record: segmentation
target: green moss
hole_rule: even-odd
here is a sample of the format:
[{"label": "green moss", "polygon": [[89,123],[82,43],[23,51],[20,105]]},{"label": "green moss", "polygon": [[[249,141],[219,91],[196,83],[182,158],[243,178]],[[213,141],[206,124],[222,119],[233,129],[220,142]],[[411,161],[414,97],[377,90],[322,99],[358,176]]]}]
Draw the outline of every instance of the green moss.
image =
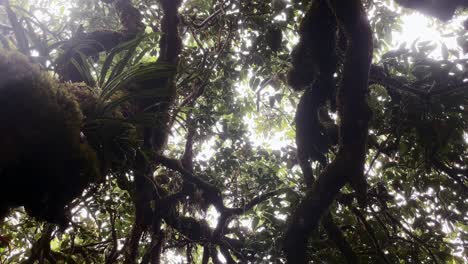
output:
[{"label": "green moss", "polygon": [[98,95],[94,92],[92,88],[88,86],[84,83],[72,83],[66,82],[68,83],[59,83],[60,89],[71,93],[78,103],[81,110],[85,118],[92,118],[96,112],[99,99]]},{"label": "green moss", "polygon": [[133,165],[137,148],[138,146],[137,134],[135,126],[120,119],[103,118],[99,119],[89,120],[84,127],[84,134],[85,132],[87,142],[97,151],[99,160],[102,165],[101,170],[101,174],[107,174],[110,172],[121,172],[130,169]]},{"label": "green moss", "polygon": [[89,183],[99,177],[98,163],[93,149],[85,143],[81,142],[80,136],[83,116],[77,101],[70,92],[35,65],[29,62],[27,57],[19,54],[0,51],[0,123],[0,144],[2,148],[0,152],[0,178],[2,182],[0,193],[0,211],[17,206],[24,206],[30,215],[41,219],[64,224],[64,211],[65,205],[78,196]]}]

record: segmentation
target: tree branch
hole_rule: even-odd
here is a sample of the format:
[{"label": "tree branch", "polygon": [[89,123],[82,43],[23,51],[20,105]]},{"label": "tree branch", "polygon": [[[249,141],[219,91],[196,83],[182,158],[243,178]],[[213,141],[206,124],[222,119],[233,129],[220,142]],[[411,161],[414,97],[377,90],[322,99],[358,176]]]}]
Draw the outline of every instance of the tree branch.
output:
[{"label": "tree branch", "polygon": [[248,203],[244,206],[239,208],[228,208],[226,209],[226,213],[228,216],[239,215],[244,213],[252,209],[257,205],[267,200],[272,197],[277,195],[282,194],[289,190],[289,188],[283,188],[277,190],[266,193],[258,196],[254,198]]},{"label": "tree branch", "polygon": [[9,0],[5,0],[4,6],[9,20],[16,38],[18,48],[20,52],[28,56],[29,56],[29,43],[24,30],[16,15],[13,11],[10,6]]},{"label": "tree branch", "polygon": [[442,162],[437,160],[432,160],[432,164],[436,169],[441,171],[448,175],[451,178],[456,181],[465,192],[466,193],[468,193],[468,188],[466,184],[465,183],[464,178],[468,178],[468,169],[463,169],[451,168],[446,165]]},{"label": "tree branch", "polygon": [[327,233],[328,236],[334,243],[338,248],[346,259],[347,263],[354,264],[360,263],[357,256],[343,234],[340,228],[334,223],[333,218],[330,211],[323,216],[322,220],[322,224]]},{"label": "tree branch", "polygon": [[390,262],[385,255],[376,237],[373,229],[369,223],[367,221],[362,213],[356,208],[352,206],[350,206],[351,211],[354,213],[361,222],[369,235],[374,245],[375,251],[376,249],[377,254],[385,263],[390,264]]},{"label": "tree branch", "polygon": [[288,263],[306,263],[307,243],[311,232],[316,229],[321,217],[326,211],[344,185],[349,182],[361,197],[366,193],[366,184],[363,174],[366,151],[366,142],[368,131],[368,123],[371,113],[366,101],[366,97],[368,89],[368,77],[372,54],[372,32],[360,0],[338,1],[329,0],[328,4],[336,16],[339,25],[348,39],[348,43],[343,71],[342,83],[338,93],[338,111],[341,123],[339,129],[339,150],[334,161],[326,167],[314,185],[292,215],[284,240],[284,250]]},{"label": "tree branch", "polygon": [[179,172],[182,176],[185,181],[195,184],[198,187],[204,192],[205,199],[210,202],[220,211],[224,211],[224,205],[222,199],[220,190],[217,187],[193,174],[184,168],[179,160],[173,159],[168,158],[162,155],[157,154],[155,157],[155,161],[172,170]]}]

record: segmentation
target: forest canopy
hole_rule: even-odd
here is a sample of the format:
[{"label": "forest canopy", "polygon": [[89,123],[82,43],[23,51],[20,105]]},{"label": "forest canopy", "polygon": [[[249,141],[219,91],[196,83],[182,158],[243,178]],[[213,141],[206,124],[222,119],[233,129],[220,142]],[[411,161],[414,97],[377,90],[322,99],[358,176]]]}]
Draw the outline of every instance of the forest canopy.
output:
[{"label": "forest canopy", "polygon": [[151,0],[0,0],[0,201],[0,263],[388,263],[468,263],[468,3],[464,0]]}]

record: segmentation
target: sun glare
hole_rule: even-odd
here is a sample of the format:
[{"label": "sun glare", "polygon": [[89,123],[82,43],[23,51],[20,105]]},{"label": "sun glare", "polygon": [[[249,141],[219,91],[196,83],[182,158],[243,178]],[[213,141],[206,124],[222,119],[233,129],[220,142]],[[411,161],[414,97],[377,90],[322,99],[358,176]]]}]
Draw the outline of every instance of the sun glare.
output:
[{"label": "sun glare", "polygon": [[402,23],[403,23],[401,32],[394,31],[392,34],[394,42],[392,44],[397,45],[402,41],[411,42],[417,39],[438,40],[440,39],[440,33],[435,29],[434,24],[434,20],[423,15],[418,13],[412,13],[414,14],[403,16],[402,19]]},{"label": "sun glare", "polygon": [[[438,20],[424,15],[420,13],[415,12],[411,14],[401,16],[402,26],[401,24],[402,31],[392,31],[392,42],[391,44],[392,48],[397,48],[403,43],[410,45],[416,41],[431,41],[439,46],[445,44],[449,50],[455,50],[459,49],[456,34],[451,34],[449,33],[460,28],[466,17],[456,17],[450,21],[444,24],[438,22]],[[442,59],[441,49],[435,49],[429,56],[435,59]]]}]

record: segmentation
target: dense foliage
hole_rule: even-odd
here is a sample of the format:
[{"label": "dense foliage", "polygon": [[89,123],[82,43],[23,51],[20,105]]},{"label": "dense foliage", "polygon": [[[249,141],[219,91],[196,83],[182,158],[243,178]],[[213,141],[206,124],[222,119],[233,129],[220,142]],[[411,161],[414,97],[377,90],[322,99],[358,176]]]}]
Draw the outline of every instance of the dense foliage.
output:
[{"label": "dense foliage", "polygon": [[[300,250],[297,234],[305,235],[304,258],[314,263],[466,263],[468,259],[468,55],[468,18],[464,1],[354,0],[341,4],[336,1],[308,0],[263,0],[243,1],[221,0],[39,0],[0,0],[0,113],[0,185],[0,225],[0,263],[295,263],[291,251]],[[403,18],[422,12],[448,43],[428,40],[395,41],[395,35],[404,28]],[[328,175],[341,176],[339,181],[325,182]],[[312,13],[315,7],[329,12]],[[331,88],[321,92],[317,86]]]}]

